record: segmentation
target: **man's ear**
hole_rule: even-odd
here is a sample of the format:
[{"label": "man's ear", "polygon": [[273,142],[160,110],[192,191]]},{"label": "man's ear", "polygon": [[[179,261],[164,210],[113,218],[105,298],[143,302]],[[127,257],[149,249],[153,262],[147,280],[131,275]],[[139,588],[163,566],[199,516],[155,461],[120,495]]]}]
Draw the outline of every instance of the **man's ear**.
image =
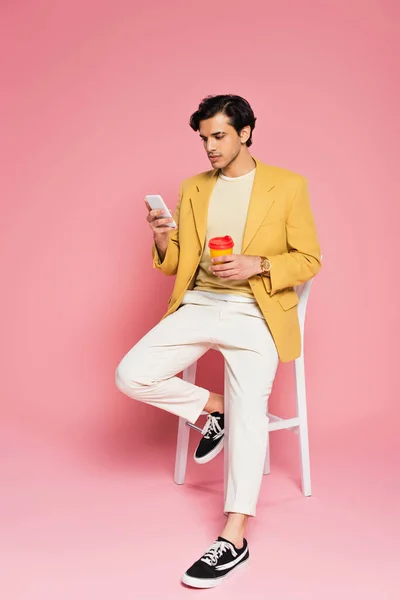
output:
[{"label": "man's ear", "polygon": [[247,142],[249,138],[251,133],[251,129],[250,126],[247,126],[243,128],[240,133],[241,143],[243,144]]}]

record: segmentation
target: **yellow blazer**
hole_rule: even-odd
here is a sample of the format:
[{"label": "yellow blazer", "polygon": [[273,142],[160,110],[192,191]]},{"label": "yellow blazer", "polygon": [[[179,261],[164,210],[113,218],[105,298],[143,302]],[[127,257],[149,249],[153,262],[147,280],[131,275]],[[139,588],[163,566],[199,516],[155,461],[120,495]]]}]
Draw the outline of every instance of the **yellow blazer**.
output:
[{"label": "yellow blazer", "polygon": [[[271,264],[270,278],[258,275],[249,279],[249,283],[273,337],[282,363],[298,358],[301,352],[301,337],[297,311],[298,297],[293,287],[305,282],[317,274],[321,266],[320,251],[315,224],[310,205],[306,178],[285,169],[266,165],[256,159],[256,172],[250,200],[241,253],[247,255],[267,256]],[[153,266],[167,275],[176,275],[175,285],[164,318],[178,309],[186,291],[193,288],[196,274],[205,241],[209,202],[213,188],[218,176],[218,170],[212,170],[194,176],[182,182],[180,196],[174,217],[179,228],[171,234],[165,258],[161,263],[156,249],[153,244]],[[221,235],[230,234],[222,230]]]}]

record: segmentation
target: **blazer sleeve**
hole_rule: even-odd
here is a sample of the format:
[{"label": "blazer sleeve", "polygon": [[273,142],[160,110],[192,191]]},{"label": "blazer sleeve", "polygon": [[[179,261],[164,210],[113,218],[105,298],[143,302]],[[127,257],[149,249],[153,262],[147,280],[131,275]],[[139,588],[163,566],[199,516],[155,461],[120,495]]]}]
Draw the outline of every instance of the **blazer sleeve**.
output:
[{"label": "blazer sleeve", "polygon": [[271,266],[270,277],[271,295],[282,289],[302,284],[316,275],[321,267],[321,253],[318,241],[315,223],[311,209],[308,190],[307,180],[303,177],[295,192],[290,210],[287,219],[286,228],[288,252],[274,256],[268,256]]},{"label": "blazer sleeve", "polygon": [[179,240],[179,221],[180,209],[183,193],[183,183],[180,189],[180,194],[178,204],[174,214],[174,219],[177,225],[177,229],[170,233],[166,253],[163,261],[161,262],[155,243],[154,242],[152,248],[153,262],[153,267],[158,269],[166,275],[175,275],[178,268],[180,251]]}]

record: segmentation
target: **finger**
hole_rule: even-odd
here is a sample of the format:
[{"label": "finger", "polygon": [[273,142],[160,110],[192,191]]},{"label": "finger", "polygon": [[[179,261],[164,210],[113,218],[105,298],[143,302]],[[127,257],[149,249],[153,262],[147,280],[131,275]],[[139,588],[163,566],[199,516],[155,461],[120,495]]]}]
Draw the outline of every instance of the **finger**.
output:
[{"label": "finger", "polygon": [[149,205],[147,200],[145,199],[144,198],[144,202],[146,206],[146,207],[149,211],[150,213],[151,209],[150,205]]},{"label": "finger", "polygon": [[164,209],[155,209],[150,212],[151,216],[155,217],[153,218],[158,218],[166,213]]},{"label": "finger", "polygon": [[159,234],[168,233],[177,230],[177,227],[153,227],[150,223],[149,225],[153,232],[154,233],[158,235]]},{"label": "finger", "polygon": [[150,221],[150,224],[156,229],[160,227],[164,227],[164,226],[172,224],[173,220],[173,219],[168,217],[166,218],[159,218]]},{"label": "finger", "polygon": [[219,278],[229,279],[230,278],[234,278],[236,277],[238,273],[236,270],[232,269],[221,272],[215,275]]},{"label": "finger", "polygon": [[168,223],[170,223],[174,220],[171,218],[157,218],[157,219],[153,221],[153,224],[155,228],[157,228],[165,225]]},{"label": "finger", "polygon": [[160,209],[161,210],[151,210],[148,214],[147,220],[150,221],[148,222],[154,221],[162,217],[165,211]]},{"label": "finger", "polygon": [[213,264],[210,268],[211,271],[214,272],[222,272],[227,270],[232,269],[236,267],[236,265],[235,261],[231,261],[233,262],[226,263],[220,264],[222,265],[217,264]]},{"label": "finger", "polygon": [[237,255],[231,254],[233,255],[227,255],[213,258],[211,261],[214,264],[219,263],[223,263],[232,262],[237,259]]}]

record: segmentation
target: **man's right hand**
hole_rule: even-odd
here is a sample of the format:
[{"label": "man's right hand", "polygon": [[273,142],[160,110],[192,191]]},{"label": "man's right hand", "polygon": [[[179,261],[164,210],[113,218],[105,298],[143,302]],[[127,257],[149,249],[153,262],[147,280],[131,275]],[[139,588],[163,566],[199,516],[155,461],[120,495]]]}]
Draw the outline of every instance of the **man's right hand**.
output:
[{"label": "man's right hand", "polygon": [[166,225],[174,220],[173,219],[168,217],[162,218],[162,215],[166,212],[162,209],[152,210],[146,199],[145,204],[148,210],[147,221],[153,232],[155,245],[161,262],[164,260],[168,245],[169,236],[172,232],[176,231],[177,227],[172,227]]},{"label": "man's right hand", "polygon": [[172,232],[176,230],[176,227],[167,226],[167,224],[172,222],[174,218],[161,218],[165,211],[161,209],[152,210],[146,199],[145,204],[148,210],[147,221],[154,234],[154,238],[160,240],[164,239],[168,240],[168,235]]}]

